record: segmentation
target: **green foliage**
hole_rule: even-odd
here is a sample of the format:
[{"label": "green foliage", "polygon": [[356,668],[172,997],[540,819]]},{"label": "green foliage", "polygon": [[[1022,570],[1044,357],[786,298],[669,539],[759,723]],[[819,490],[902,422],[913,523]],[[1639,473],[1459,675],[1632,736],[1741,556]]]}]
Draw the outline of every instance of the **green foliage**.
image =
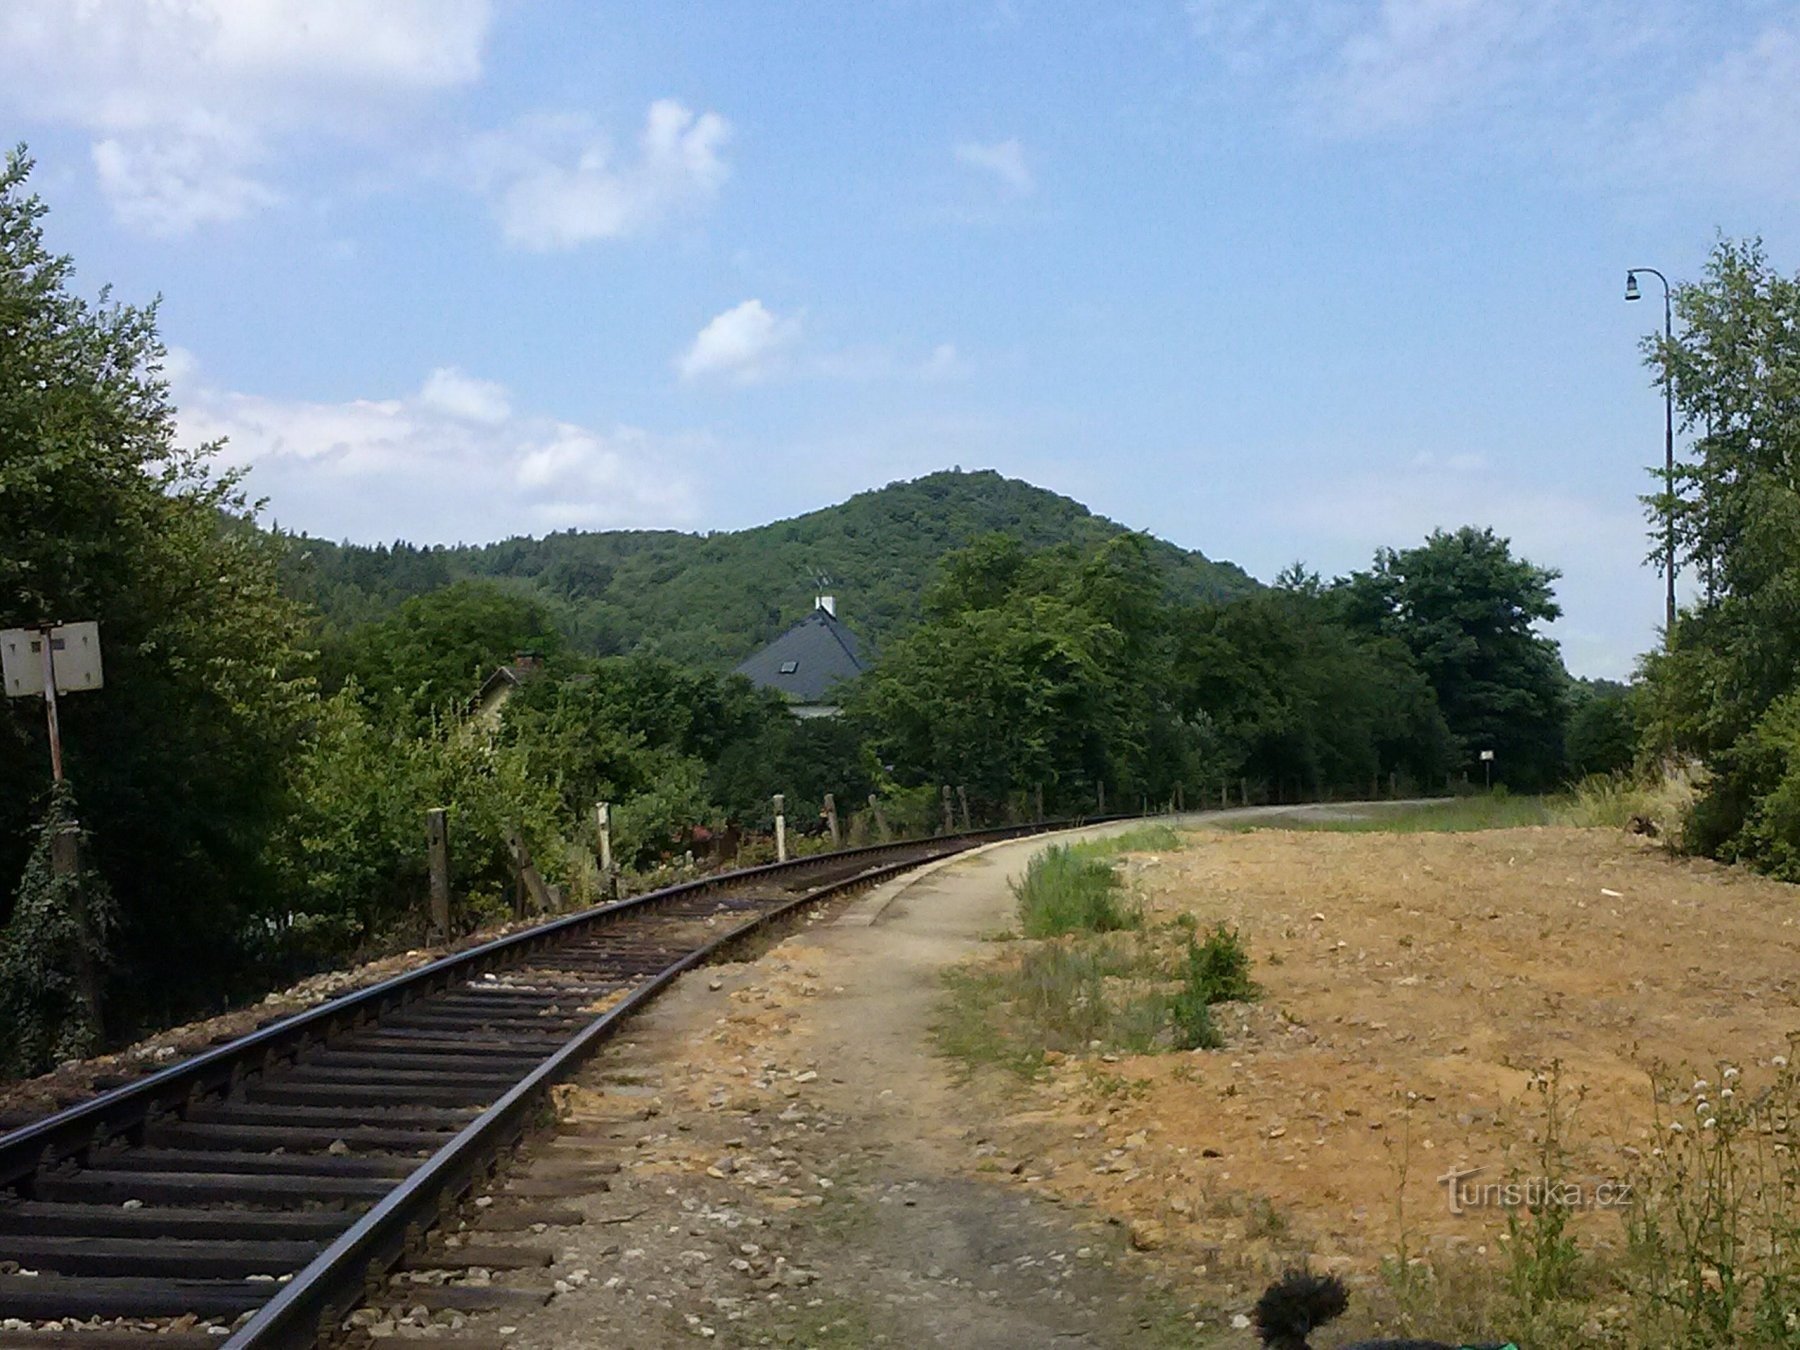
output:
[{"label": "green foliage", "polygon": [[[209,447],[177,447],[154,311],[74,294],[71,262],[44,249],[41,203],[28,189],[29,162],[20,151],[0,167],[0,503],[0,629],[51,618],[100,622],[107,687],[67,698],[62,717],[67,773],[79,790],[97,865],[118,904],[118,978],[109,989],[120,1032],[191,1009],[230,983],[236,932],[271,896],[265,862],[268,839],[285,806],[284,759],[298,739],[310,688],[298,647],[303,615],[278,589],[278,547],[245,520],[246,503],[232,476],[208,472]],[[0,705],[0,878],[17,878],[27,863],[32,817],[49,779],[42,705],[19,698]]]},{"label": "green foliage", "polygon": [[1111,863],[1080,853],[1066,845],[1054,845],[1029,859],[1024,877],[1013,886],[1024,935],[1029,938],[1045,938],[1073,932],[1108,932],[1138,926],[1139,916],[1119,900],[1120,882]]},{"label": "green foliage", "polygon": [[1566,737],[1567,771],[1572,779],[1619,773],[1629,768],[1636,758],[1640,733],[1630,690],[1616,682],[1601,680],[1580,680],[1571,687],[1571,707]]},{"label": "green foliage", "polygon": [[0,1073],[22,1076],[44,1072],[66,1058],[92,1055],[101,1045],[100,978],[108,964],[117,915],[104,879],[87,865],[72,874],[56,875],[52,863],[52,839],[77,824],[74,794],[65,786],[53,792],[36,836],[7,925],[0,932],[0,1025],[8,1030],[0,1045]]},{"label": "green foliage", "polygon": [[1718,243],[1701,282],[1677,286],[1674,301],[1684,330],[1674,341],[1646,339],[1646,359],[1660,380],[1671,379],[1684,428],[1697,434],[1677,471],[1676,494],[1647,498],[1653,521],[1673,507],[1680,556],[1702,584],[1701,599],[1679,617],[1671,646],[1644,659],[1645,741],[1654,751],[1702,757],[1712,774],[1695,810],[1687,844],[1713,856],[1740,860],[1791,879],[1800,874],[1800,784],[1794,765],[1800,680],[1800,489],[1792,469],[1800,450],[1800,278],[1783,277],[1771,267],[1758,241]]},{"label": "green foliage", "polygon": [[[921,595],[943,556],[998,532],[1031,551],[1069,543],[1088,549],[1126,531],[1070,499],[992,472],[945,472],[863,493],[839,505],[754,529],[694,535],[667,531],[564,532],[539,539],[513,539],[479,547],[367,548],[291,538],[290,585],[320,606],[336,630],[389,613],[398,603],[459,578],[490,578],[519,588],[551,607],[574,649],[592,654],[651,653],[691,666],[726,670],[812,610],[817,575],[829,573],[847,623],[879,648],[915,624],[921,613]],[[1149,550],[1155,572],[1172,596],[1223,598],[1256,588],[1239,568],[1155,541]]]},{"label": "green foliage", "polygon": [[338,644],[326,647],[326,684],[331,688],[352,679],[369,699],[391,717],[411,717],[423,724],[442,712],[466,709],[485,679],[521,654],[554,658],[565,645],[545,605],[526,595],[486,581],[462,581],[406,601],[391,616],[353,628]]},{"label": "green foliage", "polygon": [[[294,765],[295,807],[284,819],[274,845],[279,890],[291,907],[256,931],[254,947],[270,958],[292,965],[367,948],[398,934],[414,939],[423,930],[426,865],[423,844],[425,811],[447,808],[455,895],[510,896],[514,871],[506,841],[509,830],[519,828],[548,882],[567,884],[571,879],[565,830],[576,823],[560,812],[554,784],[539,774],[519,747],[498,742],[480,725],[458,721],[438,722],[422,733],[381,723],[368,711],[354,682],[318,706],[317,723]],[[470,927],[480,916],[453,913],[453,926]]]},{"label": "green foliage", "polygon": [[981,802],[996,803],[1041,789],[1053,814],[1093,811],[1103,786],[1118,807],[1167,802],[1179,790],[1197,803],[1246,777],[1268,798],[1368,792],[1390,774],[1440,784],[1452,761],[1452,738],[1418,662],[1400,638],[1347,627],[1333,598],[1299,588],[1259,592],[1222,605],[1172,602],[1156,578],[1146,540],[1122,535],[1092,552],[1063,548],[1029,555],[1007,539],[990,540],[946,560],[941,580],[925,597],[925,622],[893,645],[850,702],[880,756],[907,782],[961,782]]},{"label": "green foliage", "polygon": [[1361,633],[1343,623],[1337,606],[1327,597],[1294,589],[1279,589],[1220,606],[1176,614],[1174,671],[1179,711],[1193,722],[1214,728],[1215,742],[1207,766],[1225,782],[1246,777],[1271,800],[1322,796],[1333,792],[1363,795],[1391,773],[1417,785],[1440,785],[1452,762],[1453,741],[1432,690],[1407,647],[1395,636]]},{"label": "green foliage", "polygon": [[1211,1006],[1222,1002],[1254,1000],[1261,993],[1250,976],[1250,958],[1237,930],[1217,924],[1200,943],[1189,933],[1178,987],[1171,1001],[1169,1013],[1178,1049],[1214,1049],[1223,1043],[1211,1016]]},{"label": "green foliage", "polygon": [[1419,548],[1378,551],[1373,568],[1340,581],[1333,590],[1349,623],[1363,631],[1392,637],[1406,646],[1434,691],[1463,766],[1473,768],[1479,750],[1495,750],[1495,777],[1514,788],[1535,789],[1553,785],[1563,777],[1567,682],[1554,642],[1536,633],[1533,624],[1560,616],[1551,585],[1560,573],[1512,556],[1509,543],[1490,530],[1464,527],[1453,533],[1435,530]]}]

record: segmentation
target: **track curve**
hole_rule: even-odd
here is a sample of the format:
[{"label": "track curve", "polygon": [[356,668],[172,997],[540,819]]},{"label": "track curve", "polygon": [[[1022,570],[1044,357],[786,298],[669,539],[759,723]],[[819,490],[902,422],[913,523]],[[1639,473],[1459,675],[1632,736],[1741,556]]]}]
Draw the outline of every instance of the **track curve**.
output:
[{"label": "track curve", "polygon": [[[0,1137],[0,1324],[104,1321],[114,1332],[78,1331],[83,1346],[143,1342],[261,1347],[311,1346],[329,1334],[379,1274],[407,1261],[472,1266],[477,1259],[425,1255],[423,1235],[517,1143],[554,1084],[566,1078],[635,1010],[683,972],[778,915],[990,841],[1074,824],[1058,822],[854,849],[712,876],[549,921],[333,1000]],[[420,1296],[427,1306],[474,1308],[506,1294],[447,1284]],[[57,1335],[0,1329],[0,1344],[51,1344]],[[205,1319],[213,1328],[172,1334],[166,1319]]]}]

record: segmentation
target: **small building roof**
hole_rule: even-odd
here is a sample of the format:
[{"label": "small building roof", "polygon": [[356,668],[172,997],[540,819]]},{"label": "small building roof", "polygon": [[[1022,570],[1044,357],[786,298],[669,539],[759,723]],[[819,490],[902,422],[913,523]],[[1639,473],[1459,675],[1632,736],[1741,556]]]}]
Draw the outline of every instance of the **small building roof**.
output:
[{"label": "small building roof", "polygon": [[735,673],[746,676],[757,686],[777,690],[792,702],[807,704],[822,703],[831,687],[862,674],[869,666],[860,639],[823,608],[815,608],[812,613],[736,667]]}]

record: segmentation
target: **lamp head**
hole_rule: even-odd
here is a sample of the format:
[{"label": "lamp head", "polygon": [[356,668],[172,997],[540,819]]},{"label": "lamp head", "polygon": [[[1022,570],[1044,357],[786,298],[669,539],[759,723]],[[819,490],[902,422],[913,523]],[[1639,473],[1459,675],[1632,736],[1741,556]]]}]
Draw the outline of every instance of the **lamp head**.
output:
[{"label": "lamp head", "polygon": [[1627,277],[1624,297],[1627,302],[1640,300],[1640,291],[1635,271],[1627,272]]}]

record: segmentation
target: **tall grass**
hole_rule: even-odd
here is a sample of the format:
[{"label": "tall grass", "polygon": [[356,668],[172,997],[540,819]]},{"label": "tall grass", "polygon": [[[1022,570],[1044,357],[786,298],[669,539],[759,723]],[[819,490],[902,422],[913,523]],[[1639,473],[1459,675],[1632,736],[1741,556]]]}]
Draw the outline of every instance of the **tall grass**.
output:
[{"label": "tall grass", "polygon": [[1230,828],[1241,831],[1265,829],[1336,832],[1373,832],[1390,833],[1459,832],[1558,824],[1556,809],[1548,798],[1532,796],[1512,796],[1498,789],[1494,793],[1402,806],[1369,805],[1347,811],[1342,815],[1315,814],[1270,817],[1233,823]]},{"label": "tall grass", "polygon": [[1112,835],[1080,841],[1068,847],[1082,856],[1096,858],[1113,858],[1127,852],[1173,851],[1182,848],[1185,842],[1180,832],[1166,824],[1155,823],[1136,827]]},{"label": "tall grass", "polygon": [[1574,785],[1558,803],[1557,812],[1560,822],[1580,827],[1631,828],[1658,836],[1673,850],[1681,850],[1687,817],[1702,783],[1697,770],[1677,764],[1647,775],[1632,771],[1591,776]]},{"label": "tall grass", "polygon": [[1023,879],[1013,885],[1023,932],[1027,938],[1047,938],[1077,932],[1110,932],[1139,926],[1142,918],[1135,907],[1121,900],[1122,886],[1110,862],[1080,851],[1081,846],[1055,845],[1030,859]]}]

